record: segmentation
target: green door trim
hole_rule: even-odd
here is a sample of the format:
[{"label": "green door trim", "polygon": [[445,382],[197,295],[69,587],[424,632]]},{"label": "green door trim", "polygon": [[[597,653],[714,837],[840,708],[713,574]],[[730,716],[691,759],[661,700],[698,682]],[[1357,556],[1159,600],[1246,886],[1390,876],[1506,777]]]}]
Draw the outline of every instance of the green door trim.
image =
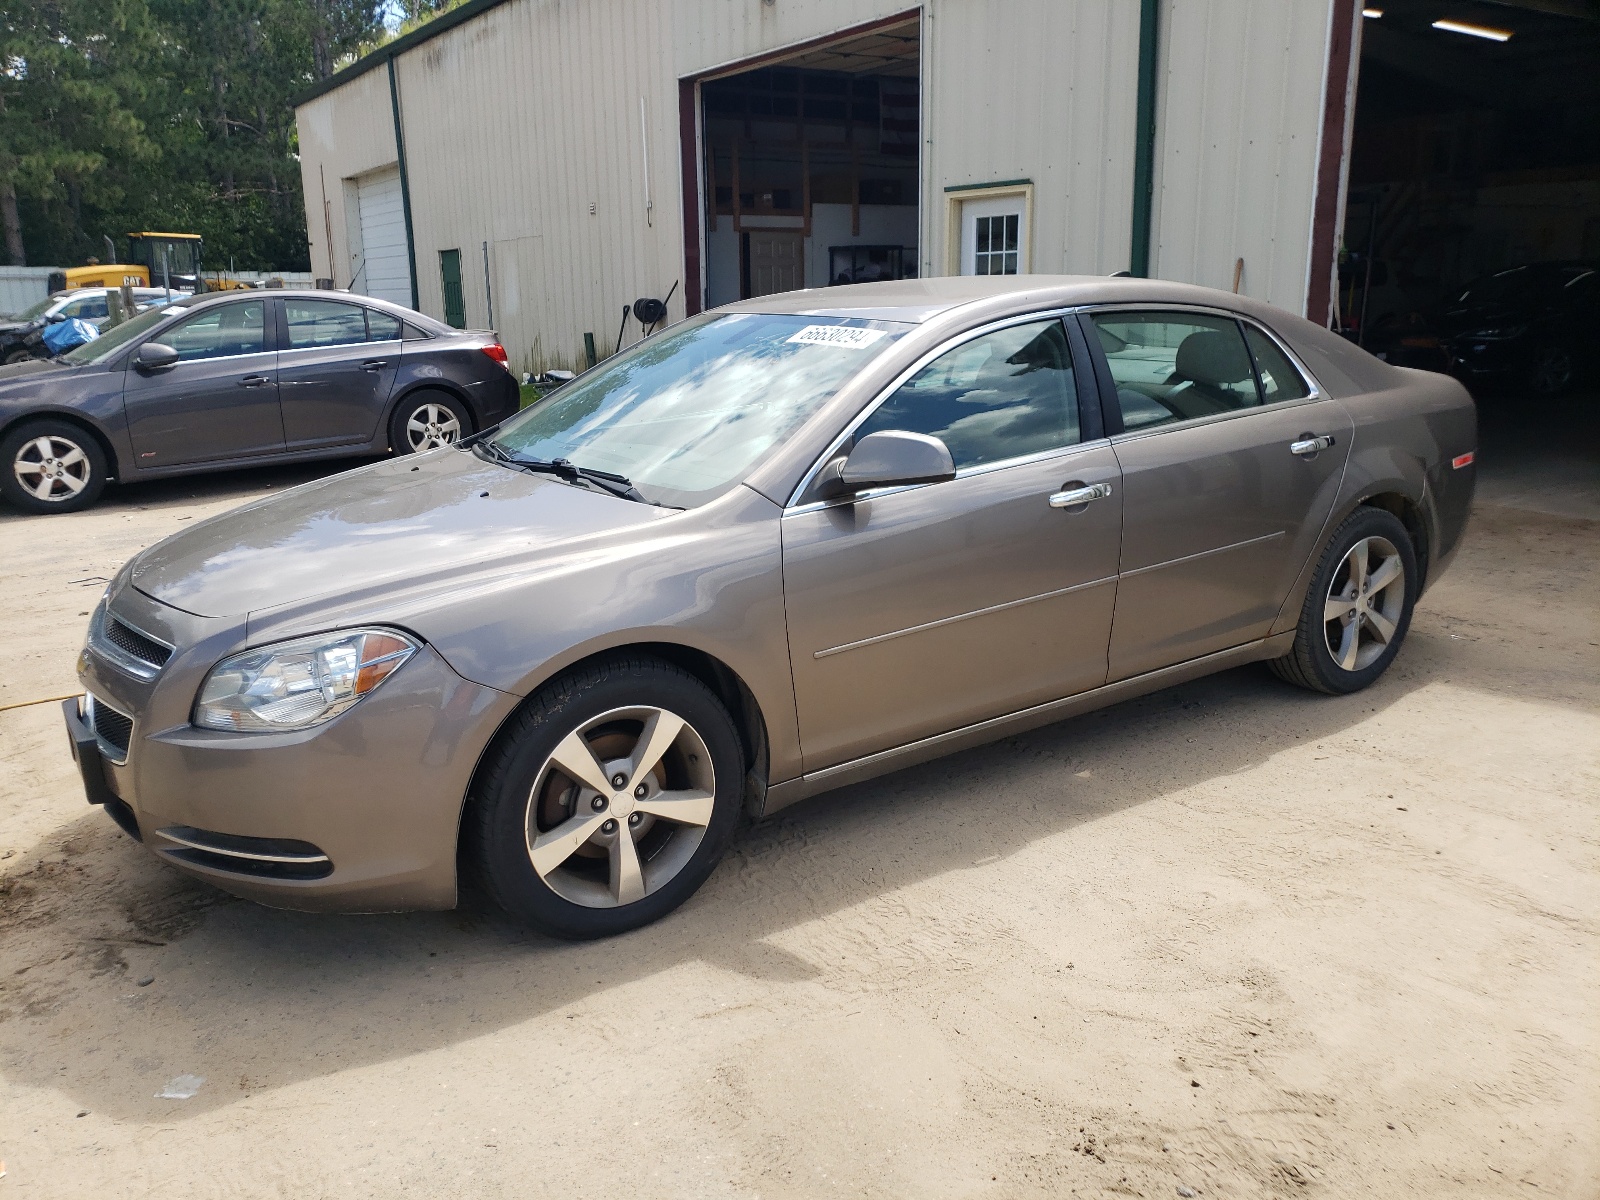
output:
[{"label": "green door trim", "polygon": [[1155,143],[1159,24],[1158,20],[1160,0],[1141,0],[1137,77],[1136,128],[1130,257],[1130,273],[1137,277],[1148,277],[1150,271]]},{"label": "green door trim", "polygon": [[464,293],[462,281],[460,249],[450,249],[439,252],[444,315],[447,324],[459,329],[466,328]]}]

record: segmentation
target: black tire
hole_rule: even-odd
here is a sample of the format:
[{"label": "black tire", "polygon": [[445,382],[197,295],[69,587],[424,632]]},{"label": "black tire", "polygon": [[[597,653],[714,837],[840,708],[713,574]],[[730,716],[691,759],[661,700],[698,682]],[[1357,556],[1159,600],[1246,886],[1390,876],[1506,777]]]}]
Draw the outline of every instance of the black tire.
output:
[{"label": "black tire", "polygon": [[[598,660],[564,674],[537,692],[510,721],[485,756],[464,823],[468,859],[486,893],[510,915],[547,934],[574,940],[611,936],[653,922],[679,906],[698,889],[721,859],[741,820],[745,772],[740,740],[726,709],[703,683],[667,662],[640,656],[618,656]],[[551,762],[558,749],[575,733],[605,761],[604,739],[635,739],[629,758],[648,735],[648,723],[633,716],[610,720],[616,713],[654,709],[683,719],[686,731],[662,756],[662,789],[670,782],[682,789],[659,797],[712,794],[706,824],[679,824],[638,812],[624,821],[608,820],[598,789],[585,789]],[[659,873],[641,898],[624,903],[617,884],[618,847],[637,817],[643,823],[634,843],[642,874]],[[564,828],[595,831],[554,868],[535,869],[533,841]],[[715,772],[711,787],[692,793],[682,772],[707,770]],[[628,803],[630,782],[610,802]]]},{"label": "black tire", "polygon": [[[1328,694],[1348,694],[1369,686],[1386,670],[1398,652],[1408,629],[1421,581],[1415,550],[1403,522],[1389,512],[1372,507],[1360,507],[1339,526],[1327,543],[1309,586],[1290,653],[1267,663],[1272,671],[1287,682]],[[1391,556],[1399,562],[1403,577],[1367,592],[1351,585],[1352,566],[1345,560],[1365,541],[1368,562],[1376,549],[1380,567],[1369,569],[1368,578],[1376,580]],[[1328,619],[1334,609],[1345,604],[1349,595],[1348,618]],[[1346,663],[1336,656],[1336,648],[1346,655]],[[1340,647],[1331,645],[1337,636]]]},{"label": "black tire", "polygon": [[7,352],[0,361],[0,365],[12,365],[27,361],[34,357],[30,351],[25,348],[18,348]]},{"label": "black tire", "polygon": [[[439,389],[423,388],[403,396],[392,413],[389,430],[389,441],[392,452],[398,455],[416,453],[457,442],[475,431],[469,410],[461,400]],[[453,429],[441,422],[439,415],[445,413],[454,424]],[[420,422],[426,432],[420,435],[413,421]]]},{"label": "black tire", "polygon": [[61,420],[39,419],[21,422],[0,441],[0,496],[21,511],[36,514],[75,512],[89,507],[97,501],[106,486],[108,474],[106,456],[97,439],[75,424]]},{"label": "black tire", "polygon": [[1564,346],[1557,344],[1547,344],[1537,348],[1534,352],[1528,376],[1528,384],[1539,395],[1550,397],[1561,395],[1569,389],[1573,382],[1576,372],[1572,353]]}]

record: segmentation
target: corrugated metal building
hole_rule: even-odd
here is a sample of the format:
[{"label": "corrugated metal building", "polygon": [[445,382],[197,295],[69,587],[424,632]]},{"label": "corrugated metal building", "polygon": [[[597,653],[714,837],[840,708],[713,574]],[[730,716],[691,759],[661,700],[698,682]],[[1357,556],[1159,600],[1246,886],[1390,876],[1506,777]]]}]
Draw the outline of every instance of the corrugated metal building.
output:
[{"label": "corrugated metal building", "polygon": [[1142,273],[1233,289],[1323,320],[1330,306],[1359,9],[1349,0],[927,0],[915,9],[894,0],[475,0],[341,72],[301,99],[297,113],[314,273],[346,288],[399,300],[456,323],[499,328],[520,369],[582,362],[587,334],[602,355],[615,343],[624,303],[668,295],[671,319],[742,296],[853,279],[979,271]]}]

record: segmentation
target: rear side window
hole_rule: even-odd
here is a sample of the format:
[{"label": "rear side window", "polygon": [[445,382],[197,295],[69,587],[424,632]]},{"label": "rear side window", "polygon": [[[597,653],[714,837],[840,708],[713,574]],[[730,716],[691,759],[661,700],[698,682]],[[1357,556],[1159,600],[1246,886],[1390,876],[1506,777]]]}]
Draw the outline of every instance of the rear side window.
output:
[{"label": "rear side window", "polygon": [[933,435],[946,443],[957,469],[1010,459],[1072,445],[1080,441],[1076,391],[1069,347],[1060,320],[1050,319],[1005,328],[967,341],[940,356],[897,389],[856,431],[857,439],[875,431],[898,430]]},{"label": "rear side window", "polygon": [[1271,338],[1255,326],[1245,323],[1246,338],[1259,375],[1264,403],[1271,404],[1283,401],[1304,398],[1310,395],[1310,388],[1287,356]]},{"label": "rear side window", "polygon": [[412,324],[405,323],[403,333],[403,340],[410,341],[414,341],[429,340],[431,336]]},{"label": "rear side window", "polygon": [[401,321],[393,316],[374,310],[369,309],[366,313],[368,332],[368,340],[375,342],[397,340],[401,338]]},{"label": "rear side window", "polygon": [[284,303],[288,327],[288,344],[290,349],[316,348],[360,343],[367,340],[365,310],[359,306],[335,301],[286,299]]},{"label": "rear side window", "polygon": [[1184,312],[1116,311],[1090,314],[1106,355],[1126,430],[1133,430],[1205,417],[1256,406],[1259,402],[1251,359],[1237,322],[1228,318]]},{"label": "rear side window", "polygon": [[257,353],[265,351],[265,303],[259,300],[226,304],[206,309],[158,335],[157,340],[177,350],[180,360],[197,360]]}]

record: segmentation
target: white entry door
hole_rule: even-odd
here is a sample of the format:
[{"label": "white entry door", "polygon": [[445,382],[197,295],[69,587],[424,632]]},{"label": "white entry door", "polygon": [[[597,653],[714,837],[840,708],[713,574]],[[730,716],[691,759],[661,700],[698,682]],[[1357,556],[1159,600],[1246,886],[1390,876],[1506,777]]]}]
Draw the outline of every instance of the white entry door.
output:
[{"label": "white entry door", "polygon": [[1018,195],[965,201],[961,206],[961,273],[967,275],[1017,274],[1026,270],[1027,258],[1025,208],[1024,196]]},{"label": "white entry door", "polygon": [[758,297],[804,288],[804,237],[800,231],[749,230],[748,235],[750,297]]},{"label": "white entry door", "polygon": [[352,290],[408,307],[412,304],[409,258],[407,248],[402,195],[398,167],[360,178],[357,185],[361,249],[358,261],[352,263]]}]

